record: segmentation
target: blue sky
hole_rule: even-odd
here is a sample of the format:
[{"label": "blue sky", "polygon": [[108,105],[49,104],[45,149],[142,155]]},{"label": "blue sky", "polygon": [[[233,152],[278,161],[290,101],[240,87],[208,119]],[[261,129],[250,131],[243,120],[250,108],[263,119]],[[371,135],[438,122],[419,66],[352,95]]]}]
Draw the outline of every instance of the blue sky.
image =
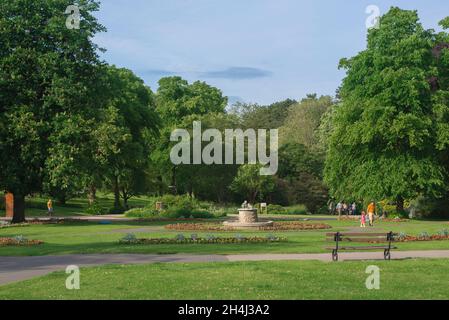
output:
[{"label": "blue sky", "polygon": [[345,73],[337,69],[339,58],[352,56],[365,48],[366,32],[365,22],[369,16],[365,11],[368,5],[377,5],[383,14],[393,5],[406,9],[417,9],[425,27],[438,29],[437,22],[449,15],[449,0],[406,0],[402,1],[384,0],[317,0],[313,1],[289,0],[103,0],[97,16],[101,23],[108,28],[108,32],[96,36],[95,42],[108,50],[102,56],[107,62],[134,70],[155,92],[158,80],[163,76],[178,75],[190,81],[201,80],[219,88],[233,101],[237,100],[266,104],[288,98],[299,99],[309,93],[334,94]]}]

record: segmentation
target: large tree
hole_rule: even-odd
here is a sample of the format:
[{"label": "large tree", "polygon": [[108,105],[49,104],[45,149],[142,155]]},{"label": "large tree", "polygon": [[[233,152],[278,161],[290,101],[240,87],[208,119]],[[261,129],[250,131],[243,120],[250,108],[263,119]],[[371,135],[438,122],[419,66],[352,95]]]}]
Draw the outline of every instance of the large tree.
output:
[{"label": "large tree", "polygon": [[290,143],[299,143],[313,150],[317,146],[319,141],[317,131],[323,115],[333,104],[333,99],[329,96],[322,96],[318,98],[315,94],[309,94],[306,98],[302,99],[299,103],[292,105],[289,110],[288,115],[285,120],[285,122],[280,129],[280,140],[281,144]]},{"label": "large tree", "polygon": [[[54,167],[52,163],[60,167],[72,168],[74,160],[72,156],[84,143],[83,130],[76,130],[91,118],[95,105],[96,69],[99,64],[96,45],[92,44],[92,38],[97,32],[105,30],[91,13],[99,8],[95,0],[78,0],[81,16],[80,29],[69,29],[66,25],[67,17],[64,13],[70,2],[65,0],[12,0],[1,2],[0,7],[0,177],[0,188],[14,193],[14,213],[13,222],[20,222],[25,219],[24,204],[26,195],[42,189],[43,180],[48,173],[47,167]],[[52,148],[58,143],[66,152],[58,152],[59,158],[56,162],[52,155]]]},{"label": "large tree", "polygon": [[[151,156],[153,164],[158,167],[159,174],[158,178],[170,187],[172,192],[176,194],[178,187],[178,178],[186,177],[186,175],[177,175],[178,166],[172,164],[170,160],[170,150],[174,144],[170,142],[170,134],[174,129],[191,127],[193,120],[204,115],[211,114],[224,114],[227,103],[227,99],[220,90],[207,84],[208,83],[197,81],[190,84],[179,76],[173,77],[166,77],[159,80],[159,87],[156,96],[156,108],[161,118],[162,126],[160,137],[154,144],[155,150]],[[189,184],[184,183],[184,187]]]},{"label": "large tree", "polygon": [[102,111],[103,117],[101,117],[93,138],[97,143],[93,157],[100,165],[94,170],[102,170],[113,190],[115,198],[114,204],[115,210],[120,210],[122,206],[119,197],[123,197],[124,207],[128,207],[127,202],[129,198],[145,191],[145,173],[148,168],[152,140],[159,134],[160,119],[155,110],[155,103],[153,94],[149,87],[130,70],[109,65],[106,70],[105,87],[108,96],[105,100],[106,109]]},{"label": "large tree", "polygon": [[[351,59],[343,59],[340,64],[347,72],[340,91],[341,103],[332,117],[334,121],[326,160],[325,179],[334,195],[340,198],[357,198],[366,200],[387,198],[396,200],[398,212],[403,210],[404,199],[413,198],[420,194],[429,195],[436,195],[444,189],[446,172],[439,159],[440,152],[436,149],[437,137],[437,130],[442,129],[447,135],[447,127],[435,115],[436,110],[447,108],[447,80],[440,82],[439,94],[436,90],[435,81],[443,76],[447,77],[447,71],[436,67],[437,62],[434,50],[437,44],[436,36],[433,30],[425,30],[419,21],[417,12],[392,8],[380,20],[380,28],[369,29],[367,48]],[[443,49],[442,56],[447,58],[447,49]]]}]

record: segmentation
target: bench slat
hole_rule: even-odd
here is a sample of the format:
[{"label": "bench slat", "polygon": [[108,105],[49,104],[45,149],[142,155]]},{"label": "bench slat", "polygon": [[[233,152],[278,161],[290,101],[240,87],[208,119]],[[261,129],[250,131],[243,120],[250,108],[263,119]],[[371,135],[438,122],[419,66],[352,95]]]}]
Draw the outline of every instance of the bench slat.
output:
[{"label": "bench slat", "polygon": [[[353,247],[339,247],[338,250],[371,250],[384,249],[388,249],[388,246],[365,246],[367,247],[359,246],[360,247],[355,246]],[[329,250],[333,250],[336,248],[334,247],[327,247],[324,249]],[[389,249],[396,249],[398,248],[393,246]]]},{"label": "bench slat", "polygon": [[[345,241],[346,242],[390,242],[385,238],[387,237],[381,238],[355,238],[341,237],[339,240],[339,242]],[[334,238],[326,238],[326,241],[332,242],[336,242]]]},{"label": "bench slat", "polygon": [[[387,235],[387,233],[340,233],[340,236],[353,236],[368,237],[373,236],[378,237],[382,236],[386,237]],[[326,236],[335,236],[336,234],[336,232],[332,233],[326,233]],[[392,234],[395,235],[397,234]]]}]

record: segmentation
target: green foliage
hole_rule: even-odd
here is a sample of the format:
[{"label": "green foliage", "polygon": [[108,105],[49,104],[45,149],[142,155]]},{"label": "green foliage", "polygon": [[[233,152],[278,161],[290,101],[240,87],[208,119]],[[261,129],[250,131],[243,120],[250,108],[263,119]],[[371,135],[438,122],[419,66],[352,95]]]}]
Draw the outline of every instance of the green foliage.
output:
[{"label": "green foliage", "polygon": [[439,22],[439,25],[445,29],[449,29],[449,17],[447,17],[445,18]]},{"label": "green foliage", "polygon": [[[165,196],[153,198],[145,208],[136,208],[128,210],[125,215],[128,217],[147,218],[155,218],[159,217],[175,219],[180,218],[190,218],[201,219],[216,218],[224,216],[230,211],[224,208],[218,208],[211,203],[207,202],[201,202],[186,195],[181,196],[169,195],[163,195]],[[161,211],[156,210],[156,202],[162,202],[163,206]]]},{"label": "green foliage", "polygon": [[220,90],[209,85],[204,82],[197,81],[191,84],[180,77],[166,77],[159,80],[159,85],[156,97],[158,111],[165,124],[175,124],[188,115],[202,115],[216,112],[223,113],[227,104],[227,98],[223,96]]},{"label": "green foliage", "polygon": [[266,176],[260,175],[260,171],[261,165],[250,164],[246,164],[239,167],[237,174],[232,183],[230,187],[231,190],[237,193],[240,193],[240,196],[245,196],[247,200],[251,203],[255,203],[257,199],[263,199],[263,197],[269,194],[275,188],[274,180],[273,176]]},{"label": "green foliage", "polygon": [[103,215],[108,213],[108,210],[99,203],[98,202],[94,202],[93,204],[87,207],[84,211],[84,213],[91,215]]},{"label": "green foliage", "polygon": [[273,204],[269,204],[267,208],[268,212],[268,214],[285,214],[286,212],[285,208],[279,205]]},{"label": "green foliage", "polygon": [[316,147],[319,142],[318,129],[320,125],[323,114],[333,105],[333,99],[329,96],[322,96],[318,98],[314,95],[309,95],[299,103],[291,106],[285,122],[280,129],[280,144],[291,143],[301,144],[311,149]]},{"label": "green foliage", "polygon": [[[2,2],[0,8],[0,97],[0,166],[0,189],[13,192],[17,200],[23,202],[24,196],[32,192],[41,190],[43,181],[53,184],[57,183],[63,187],[78,181],[78,161],[83,152],[88,132],[87,128],[93,116],[95,103],[99,79],[97,71],[100,64],[98,57],[98,47],[91,42],[95,34],[105,30],[97,21],[92,13],[98,9],[98,3],[93,0],[80,0],[81,32],[77,30],[69,30],[64,23],[67,17],[63,14],[69,2],[63,0],[45,1],[12,0]],[[24,221],[24,214],[17,207],[14,213],[14,222]],[[61,179],[71,174],[71,181],[67,178]]]},{"label": "green foliage", "polygon": [[307,208],[305,205],[293,205],[295,206],[290,206],[285,208],[285,214],[298,215],[303,215],[308,213]]},{"label": "green foliage", "polygon": [[237,103],[232,106],[231,113],[238,115],[242,123],[242,128],[263,129],[276,129],[281,127],[288,115],[290,107],[297,103],[295,100],[288,99],[274,103],[270,105],[264,106],[256,104]]},{"label": "green foliage", "polygon": [[435,195],[441,193],[445,186],[445,171],[439,160],[438,152],[435,148],[437,140],[436,129],[439,125],[434,114],[434,100],[436,92],[429,82],[431,78],[438,75],[432,50],[435,44],[433,31],[423,29],[416,12],[393,8],[380,20],[380,28],[369,30],[367,49],[350,59],[342,59],[340,66],[348,71],[340,91],[342,102],[335,111],[333,127],[329,141],[325,169],[325,181],[330,186],[331,194],[338,198],[376,199],[389,198],[396,199],[399,208],[404,199],[414,198],[420,194]]}]

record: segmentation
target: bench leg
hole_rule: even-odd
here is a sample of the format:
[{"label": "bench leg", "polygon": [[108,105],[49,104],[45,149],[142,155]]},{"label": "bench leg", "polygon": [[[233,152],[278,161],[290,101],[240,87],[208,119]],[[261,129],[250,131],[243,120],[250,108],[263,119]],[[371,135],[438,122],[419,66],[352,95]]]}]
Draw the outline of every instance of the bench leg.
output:
[{"label": "bench leg", "polygon": [[389,249],[385,249],[384,252],[384,259],[387,260],[391,260],[391,254]]},{"label": "bench leg", "polygon": [[334,261],[338,261],[338,254],[337,250],[334,249],[332,252],[332,260]]}]

